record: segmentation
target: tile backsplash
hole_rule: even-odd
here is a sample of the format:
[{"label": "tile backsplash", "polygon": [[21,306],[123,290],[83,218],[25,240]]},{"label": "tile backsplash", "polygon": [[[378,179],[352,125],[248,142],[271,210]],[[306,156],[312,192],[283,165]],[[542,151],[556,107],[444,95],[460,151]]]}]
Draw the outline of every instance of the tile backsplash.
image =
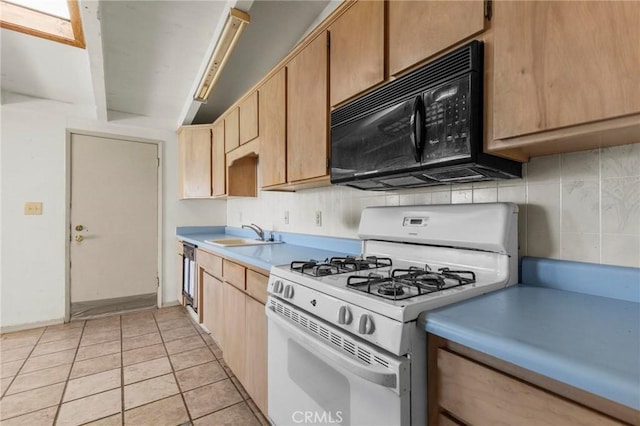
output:
[{"label": "tile backsplash", "polygon": [[[368,206],[425,204],[476,203],[503,201],[516,203],[520,206],[519,227],[519,252],[521,256],[527,255],[599,263],[640,267],[640,143],[629,145],[535,158],[523,166],[523,179],[435,187],[379,193],[334,186],[292,193],[274,192],[260,192],[257,198],[240,198],[227,200],[227,222],[230,227],[248,223],[256,223],[266,229],[282,231],[356,238],[361,210]],[[322,212],[322,226],[316,226],[316,212]],[[285,224],[285,212],[289,212],[289,223]]]}]

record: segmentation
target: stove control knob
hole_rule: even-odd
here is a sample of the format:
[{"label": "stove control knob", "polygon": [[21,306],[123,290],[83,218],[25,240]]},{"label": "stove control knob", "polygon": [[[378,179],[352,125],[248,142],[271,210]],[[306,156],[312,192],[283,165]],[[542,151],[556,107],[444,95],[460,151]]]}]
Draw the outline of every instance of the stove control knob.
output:
[{"label": "stove control knob", "polygon": [[361,334],[371,334],[373,333],[375,328],[374,325],[373,319],[370,315],[364,314],[360,317],[358,332]]},{"label": "stove control knob", "polygon": [[284,289],[284,297],[288,299],[294,298],[293,297],[294,293],[294,289],[293,286],[289,285],[286,285]]},{"label": "stove control knob", "polygon": [[280,280],[278,280],[274,282],[273,289],[274,293],[278,293],[276,294],[282,293],[283,289],[283,282]]},{"label": "stove control knob", "polygon": [[353,318],[351,312],[347,306],[341,306],[339,310],[338,321],[339,324],[343,324],[347,325],[351,323]]}]

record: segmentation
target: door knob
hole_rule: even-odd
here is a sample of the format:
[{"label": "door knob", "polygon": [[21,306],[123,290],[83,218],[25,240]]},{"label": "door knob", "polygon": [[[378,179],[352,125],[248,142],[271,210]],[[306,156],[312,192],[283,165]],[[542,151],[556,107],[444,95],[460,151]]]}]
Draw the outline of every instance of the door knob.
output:
[{"label": "door knob", "polygon": [[75,230],[79,232],[84,230],[84,229],[83,225],[77,225],[75,228]]},{"label": "door knob", "polygon": [[75,241],[78,242],[79,242],[83,241],[84,237],[81,235],[76,235],[75,237]]}]

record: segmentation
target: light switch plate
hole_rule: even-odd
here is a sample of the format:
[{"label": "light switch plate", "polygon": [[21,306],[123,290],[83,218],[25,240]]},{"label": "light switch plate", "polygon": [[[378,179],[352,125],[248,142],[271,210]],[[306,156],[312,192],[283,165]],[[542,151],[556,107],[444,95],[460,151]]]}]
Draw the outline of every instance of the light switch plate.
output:
[{"label": "light switch plate", "polygon": [[42,215],[42,202],[25,202],[24,207],[24,215]]}]

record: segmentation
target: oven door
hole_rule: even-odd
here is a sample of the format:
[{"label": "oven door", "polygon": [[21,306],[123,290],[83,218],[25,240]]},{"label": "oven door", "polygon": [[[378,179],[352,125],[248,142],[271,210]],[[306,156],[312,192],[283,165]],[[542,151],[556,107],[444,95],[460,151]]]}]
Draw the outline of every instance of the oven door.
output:
[{"label": "oven door", "polygon": [[353,425],[408,425],[410,421],[410,381],[409,360],[380,350],[314,317],[275,298],[270,296],[266,309],[268,320],[268,415],[275,426],[302,424]]}]

